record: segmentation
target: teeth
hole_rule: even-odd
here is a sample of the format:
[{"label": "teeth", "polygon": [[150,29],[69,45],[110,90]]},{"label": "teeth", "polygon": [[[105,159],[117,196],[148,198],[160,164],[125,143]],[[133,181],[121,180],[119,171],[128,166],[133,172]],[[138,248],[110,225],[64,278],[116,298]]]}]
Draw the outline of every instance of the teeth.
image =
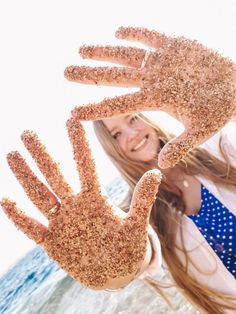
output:
[{"label": "teeth", "polygon": [[140,143],[133,148],[133,150],[137,150],[139,148],[146,142],[147,138],[145,137]]}]

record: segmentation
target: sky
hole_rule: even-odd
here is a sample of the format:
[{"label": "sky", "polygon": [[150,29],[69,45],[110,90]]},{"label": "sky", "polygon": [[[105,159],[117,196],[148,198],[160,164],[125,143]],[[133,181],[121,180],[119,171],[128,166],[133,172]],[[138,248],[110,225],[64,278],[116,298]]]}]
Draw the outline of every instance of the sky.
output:
[{"label": "sky", "polygon": [[[158,0],[132,1],[122,0],[116,1],[102,0],[98,1],[48,0],[35,1],[29,0],[10,0],[0,2],[1,57],[0,66],[0,198],[7,196],[17,202],[18,206],[28,214],[44,223],[45,219],[27,198],[22,189],[8,167],[5,157],[7,153],[18,149],[41,180],[45,181],[21,142],[20,135],[23,130],[29,129],[36,132],[60,166],[66,178],[73,187],[75,191],[79,191],[79,180],[73,161],[70,144],[67,135],[65,124],[74,106],[94,102],[98,102],[104,98],[127,93],[127,89],[81,85],[66,81],[63,75],[64,68],[69,65],[105,65],[94,61],[83,61],[78,54],[78,49],[82,44],[123,45],[143,46],[137,44],[124,42],[113,37],[118,26],[141,26],[160,31],[168,35],[183,36],[197,40],[209,47],[236,61],[236,47],[235,43],[236,33],[236,0],[200,0],[196,1],[186,0]],[[1,252],[0,269],[0,274],[4,272],[29,250],[33,248],[35,244],[19,231],[12,224],[0,210],[0,248]],[[90,122],[84,123],[96,162],[98,174],[102,183],[106,185],[119,174],[103,153],[95,138]],[[181,125],[166,115],[159,112],[149,112],[148,115],[158,120],[161,125],[169,130],[179,132]]]}]

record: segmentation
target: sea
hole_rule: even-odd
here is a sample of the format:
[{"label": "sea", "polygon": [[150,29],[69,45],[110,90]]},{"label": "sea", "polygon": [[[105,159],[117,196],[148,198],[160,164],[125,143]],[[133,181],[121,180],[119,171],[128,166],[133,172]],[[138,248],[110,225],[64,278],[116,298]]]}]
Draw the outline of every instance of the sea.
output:
[{"label": "sea", "polygon": [[[37,246],[22,258],[9,270],[0,278],[0,314],[88,314],[168,314],[172,313],[187,314],[194,314],[198,313],[183,297],[174,287],[166,289],[172,303],[171,309],[164,300],[140,280],[136,279],[122,291],[111,293],[100,291],[94,291],[83,286],[68,275],[55,264],[47,255],[41,247]],[[127,191],[127,186],[121,178],[116,178],[106,189],[107,194],[113,203],[118,204]],[[161,271],[158,275],[156,279],[168,282],[168,274]]]}]

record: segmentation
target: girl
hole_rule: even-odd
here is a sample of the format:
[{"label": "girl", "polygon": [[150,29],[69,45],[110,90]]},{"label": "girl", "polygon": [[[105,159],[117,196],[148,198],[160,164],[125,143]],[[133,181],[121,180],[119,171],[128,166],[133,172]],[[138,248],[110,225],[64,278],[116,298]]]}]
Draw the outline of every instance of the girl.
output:
[{"label": "girl", "polygon": [[[173,280],[182,293],[198,308],[207,313],[226,313],[229,309],[236,310],[236,305],[232,303],[236,298],[236,213],[234,204],[236,189],[236,136],[236,127],[232,122],[230,134],[231,142],[224,130],[213,137],[201,147],[195,149],[187,155],[185,161],[181,161],[177,166],[162,171],[165,178],[160,185],[158,195],[151,212],[150,223],[158,236],[161,246],[161,252],[153,246],[153,256],[151,264],[145,273],[155,268],[163,255],[164,266],[168,268]],[[135,186],[143,174],[149,169],[157,168],[158,151],[174,136],[164,131],[144,115],[140,113],[135,115],[129,115],[108,119],[93,122],[96,134],[105,151],[119,171],[129,186],[129,193],[120,207],[126,212],[129,208],[130,202]],[[155,288],[157,292],[161,292],[161,284],[148,277],[144,280]],[[144,274],[140,277],[145,278]]]},{"label": "girl", "polygon": [[[206,49],[202,45],[183,39],[172,39],[158,33],[143,29],[123,28],[117,32],[120,38],[135,39],[148,44],[157,51],[145,53],[144,49],[103,47],[84,47],[81,51],[82,56],[94,59],[100,59],[128,66],[127,68],[111,68],[70,67],[66,69],[65,74],[68,79],[82,83],[139,87],[140,91],[136,93],[104,100],[99,104],[76,108],[73,112],[74,117],[69,123],[69,135],[74,148],[74,154],[78,169],[82,174],[82,194],[71,196],[71,189],[64,183],[58,170],[34,135],[26,133],[23,137],[24,143],[56,192],[62,199],[63,210],[58,211],[60,204],[34,177],[17,154],[10,155],[9,160],[13,171],[25,187],[26,191],[48,217],[51,223],[49,230],[19,213],[12,202],[7,200],[2,202],[3,207],[13,221],[29,236],[49,250],[51,257],[59,262],[69,273],[76,269],[76,276],[80,279],[84,270],[93,277],[95,273],[101,276],[99,269],[88,265],[97,259],[100,252],[112,251],[119,262],[106,264],[109,259],[103,258],[108,273],[113,269],[122,271],[125,266],[129,275],[124,281],[121,276],[109,276],[115,280],[103,288],[119,288],[128,284],[137,274],[130,271],[128,264],[132,258],[140,257],[138,246],[143,247],[144,241],[133,241],[139,239],[143,228],[134,228],[136,222],[144,221],[146,214],[141,217],[151,193],[150,185],[143,183],[138,185],[138,193],[133,188],[144,173],[149,184],[154,178],[154,172],[146,174],[148,170],[159,167],[163,169],[164,179],[152,209],[150,222],[157,236],[150,235],[153,257],[150,256],[151,246],[147,245],[146,256],[138,274],[143,276],[155,267],[163,255],[164,266],[168,268],[173,279],[179,289],[201,311],[212,314],[233,313],[236,309],[236,248],[235,244],[236,232],[236,213],[234,205],[236,186],[235,138],[230,140],[227,136],[218,134],[202,148],[195,148],[211,137],[235,116],[236,79],[235,64]],[[80,139],[85,137],[78,124],[78,118],[84,120],[105,118],[126,113],[126,116],[95,122],[95,130],[105,150],[120,171],[130,188],[130,194],[122,207],[126,211],[132,195],[142,194],[147,197],[139,197],[137,202],[131,202],[131,209],[136,203],[136,209],[130,217],[132,224],[125,224],[126,232],[123,238],[133,245],[125,264],[119,264],[122,255],[109,240],[104,247],[102,240],[107,238],[105,225],[109,225],[111,209],[106,222],[102,210],[105,201],[94,194],[94,188],[98,186],[94,173],[94,166],[89,157],[86,141]],[[185,125],[185,132],[170,143],[172,135],[163,131],[142,115],[127,115],[127,113],[158,109],[165,111],[180,120]],[[87,238],[84,223],[96,226],[100,233]],[[146,281],[162,294],[161,285],[148,277]],[[80,262],[78,251],[82,252],[85,257],[84,265],[78,268]],[[110,238],[124,226],[111,228]],[[78,221],[78,212],[83,213],[86,218],[82,222]],[[38,197],[32,184],[33,179],[40,192]],[[90,245],[81,248],[79,241],[81,237],[85,244]],[[92,220],[97,213],[101,213],[99,219]],[[95,247],[95,243],[99,243],[99,251]],[[61,221],[67,226],[63,230]],[[97,254],[89,256],[91,250]],[[162,253],[158,248],[160,240]],[[236,134],[235,126],[231,134]],[[89,206],[91,216],[87,215]],[[76,237],[78,230],[82,233]]]},{"label": "girl", "polygon": [[[102,120],[94,123],[97,135],[106,152],[119,170],[129,186],[131,195],[137,182],[148,169],[160,167],[165,177],[160,189],[151,213],[151,223],[160,241],[163,259],[175,283],[191,302],[206,313],[223,313],[227,310],[236,310],[235,300],[236,296],[236,257],[235,236],[236,212],[234,206],[236,187],[235,138],[230,141],[223,133],[212,137],[229,121],[235,119],[236,80],[235,63],[208,49],[195,41],[190,41],[182,37],[176,38],[143,28],[121,27],[116,31],[116,38],[140,42],[150,47],[149,51],[133,47],[93,46],[80,47],[80,53],[83,58],[106,61],[118,64],[122,67],[93,67],[71,66],[65,70],[65,78],[78,83],[119,86],[124,87],[137,87],[138,91],[117,97],[105,99],[98,103],[78,107],[73,110],[73,116],[81,120]],[[184,125],[185,131],[175,138],[141,115],[133,116],[134,112],[161,110],[176,118]],[[127,209],[130,197],[123,205],[123,209]],[[212,139],[202,147],[197,147],[208,139]],[[151,282],[160,292],[158,284]],[[156,251],[156,257],[160,257],[160,252]],[[123,113],[127,116],[116,118]],[[110,120],[101,119],[116,117]]]}]

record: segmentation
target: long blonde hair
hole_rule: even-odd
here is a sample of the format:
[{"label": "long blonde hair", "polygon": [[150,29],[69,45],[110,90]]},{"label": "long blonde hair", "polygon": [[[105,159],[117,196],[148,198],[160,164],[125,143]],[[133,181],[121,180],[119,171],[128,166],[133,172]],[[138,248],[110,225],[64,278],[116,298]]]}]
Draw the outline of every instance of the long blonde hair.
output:
[{"label": "long blonde hair", "polygon": [[[235,298],[225,295],[199,283],[187,273],[187,264],[192,263],[197,270],[198,268],[189,257],[183,241],[183,234],[181,220],[186,210],[181,190],[177,188],[170,182],[164,179],[159,188],[158,196],[153,206],[150,218],[150,223],[159,237],[161,245],[163,257],[176,284],[176,286],[187,299],[200,310],[204,313],[224,314],[226,309],[236,310]],[[120,148],[117,142],[110,134],[103,122],[100,120],[93,123],[96,136],[107,154],[122,176],[129,186],[129,192],[127,196],[120,206],[124,211],[128,211],[134,188],[138,181],[147,170],[157,167],[157,157],[149,162],[134,161],[127,157]],[[188,175],[195,175],[200,174],[218,184],[236,186],[236,169],[231,166],[223,149],[220,142],[220,151],[225,161],[221,161],[202,148],[197,148],[191,151],[184,160],[177,165]],[[164,131],[153,121],[152,121],[140,113],[136,115],[155,129],[160,140],[161,146],[168,142],[174,135]],[[176,252],[177,247],[175,243],[176,233],[180,226],[182,242],[182,250],[185,256],[185,266],[181,261]],[[150,278],[145,280],[154,290],[166,299],[166,297],[162,290],[163,284]],[[180,210],[182,215],[178,214]]]}]

